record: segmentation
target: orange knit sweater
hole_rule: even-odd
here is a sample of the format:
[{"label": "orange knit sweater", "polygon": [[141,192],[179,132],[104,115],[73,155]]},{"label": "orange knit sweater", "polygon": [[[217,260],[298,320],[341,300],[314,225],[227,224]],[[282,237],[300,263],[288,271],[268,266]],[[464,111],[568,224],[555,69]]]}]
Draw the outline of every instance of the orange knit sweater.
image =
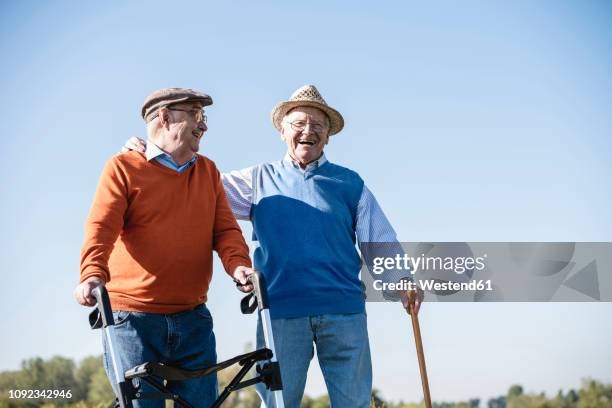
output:
[{"label": "orange knit sweater", "polygon": [[143,153],[131,152],[117,155],[108,161],[103,171],[85,229],[85,240],[81,253],[81,282],[92,276],[98,276],[106,282],[113,309],[154,313],[173,313],[191,309],[207,300],[207,292],[212,276],[212,250],[217,251],[229,275],[238,266],[251,266],[248,250],[240,229],[229,207],[218,170],[213,162],[200,155],[193,165],[181,174],[154,161],[148,162]]}]

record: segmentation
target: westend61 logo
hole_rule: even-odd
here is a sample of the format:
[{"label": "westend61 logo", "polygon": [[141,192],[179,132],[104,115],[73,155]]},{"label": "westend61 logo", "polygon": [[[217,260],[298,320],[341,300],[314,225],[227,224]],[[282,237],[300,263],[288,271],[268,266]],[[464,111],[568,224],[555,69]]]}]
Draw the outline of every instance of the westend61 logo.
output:
[{"label": "westend61 logo", "polygon": [[487,256],[485,253],[483,257],[456,257],[426,256],[422,254],[418,257],[413,257],[406,254],[397,254],[393,257],[377,257],[373,259],[372,266],[372,273],[379,275],[387,271],[396,270],[403,270],[408,271],[413,275],[418,271],[451,271],[457,274],[462,274],[467,271],[471,271],[475,270],[480,271],[484,270],[486,266],[484,262]]},{"label": "westend61 logo", "polygon": [[[382,279],[373,279],[372,288],[377,291],[400,291],[421,289],[438,293],[450,293],[460,291],[493,291],[491,280],[472,280],[474,273],[485,270],[487,266],[484,262],[488,255],[478,256],[469,256],[465,254],[427,255],[423,253],[417,257],[397,253],[393,256],[379,256],[371,258],[371,272]],[[407,278],[416,274],[420,274],[425,279],[417,279]],[[387,276],[379,276],[385,272]]]},{"label": "westend61 logo", "polygon": [[366,300],[372,302],[397,300],[401,291],[419,288],[427,292],[429,301],[465,301],[488,302],[519,301],[574,301],[578,302],[601,301],[612,301],[612,280],[607,272],[612,271],[612,242],[414,242],[392,243],[370,242],[359,246],[363,261],[361,275]]}]

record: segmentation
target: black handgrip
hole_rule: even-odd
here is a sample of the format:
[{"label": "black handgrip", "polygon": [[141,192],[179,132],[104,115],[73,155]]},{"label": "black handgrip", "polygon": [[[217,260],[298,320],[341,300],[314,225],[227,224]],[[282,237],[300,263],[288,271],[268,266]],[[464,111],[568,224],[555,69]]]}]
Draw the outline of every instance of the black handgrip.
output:
[{"label": "black handgrip", "polygon": [[242,299],[240,304],[241,312],[244,314],[250,314],[254,312],[257,308],[257,299],[254,294],[255,293],[251,292]]},{"label": "black handgrip", "polygon": [[[111,305],[107,290],[104,285],[99,285],[92,290],[92,295],[97,301],[97,310],[102,321],[101,327],[106,327],[114,324],[114,322]],[[90,323],[92,319],[90,316]]]},{"label": "black handgrip", "polygon": [[256,271],[253,274],[249,275],[247,279],[253,286],[253,291],[257,299],[259,311],[269,308],[268,299],[266,285],[264,277],[260,272]]}]

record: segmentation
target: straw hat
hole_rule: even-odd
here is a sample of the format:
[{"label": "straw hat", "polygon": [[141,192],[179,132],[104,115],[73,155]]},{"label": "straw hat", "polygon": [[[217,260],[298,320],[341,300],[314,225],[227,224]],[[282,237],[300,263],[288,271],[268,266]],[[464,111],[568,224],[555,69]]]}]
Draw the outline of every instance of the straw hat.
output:
[{"label": "straw hat", "polygon": [[271,113],[271,120],[276,129],[280,131],[281,127],[281,123],[285,115],[293,108],[300,106],[314,107],[324,112],[328,117],[330,121],[330,129],[329,136],[333,135],[339,132],[343,129],[344,123],[343,117],[339,112],[327,105],[327,104],[314,85],[304,85],[298,89],[293,93],[288,101],[278,103],[273,109]]}]

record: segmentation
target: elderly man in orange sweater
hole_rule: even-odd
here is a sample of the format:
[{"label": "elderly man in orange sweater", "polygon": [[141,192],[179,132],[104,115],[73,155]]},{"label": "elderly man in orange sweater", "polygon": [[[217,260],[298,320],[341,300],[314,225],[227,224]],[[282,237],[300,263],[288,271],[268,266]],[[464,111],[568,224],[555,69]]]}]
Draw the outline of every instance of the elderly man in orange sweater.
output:
[{"label": "elderly man in orange sweater", "polygon": [[[146,361],[164,362],[190,369],[216,363],[215,340],[211,315],[206,307],[207,293],[212,274],[212,250],[216,251],[229,275],[242,283],[252,271],[247,245],[229,207],[219,172],[212,160],[197,154],[200,141],[207,128],[203,107],[213,104],[208,95],[190,89],[166,88],[155,92],[147,97],[142,108],[142,116],[147,124],[149,147],[146,153],[130,152],[117,155],[108,161],[103,171],[86,225],[85,241],[81,252],[81,276],[75,294],[78,304],[89,306],[96,303],[90,292],[96,285],[105,284],[110,296],[116,327],[117,339],[123,366],[132,367]],[[216,377],[212,375],[198,379],[167,384],[169,388],[195,406],[209,407],[216,397],[217,389]],[[164,401],[142,400],[133,402],[136,407],[164,407]],[[105,367],[110,380],[114,383],[110,370],[108,345],[104,341]]]}]

